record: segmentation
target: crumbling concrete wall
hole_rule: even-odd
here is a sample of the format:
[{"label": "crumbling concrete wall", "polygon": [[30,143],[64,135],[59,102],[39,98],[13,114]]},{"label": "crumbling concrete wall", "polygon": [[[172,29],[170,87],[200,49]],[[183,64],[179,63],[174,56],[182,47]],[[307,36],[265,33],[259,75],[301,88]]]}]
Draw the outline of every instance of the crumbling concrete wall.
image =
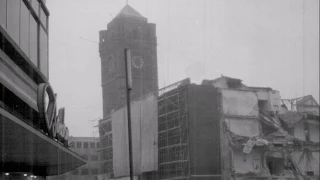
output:
[{"label": "crumbling concrete wall", "polygon": [[280,106],[281,100],[280,93],[279,91],[271,90],[260,90],[262,91],[257,91],[258,99],[259,100],[264,100],[268,102],[267,105],[266,109],[263,109],[268,111],[279,112],[280,110]]},{"label": "crumbling concrete wall", "polygon": [[[244,90],[224,89],[221,90],[221,107],[222,121],[224,124],[224,128],[221,134],[225,139],[221,141],[221,156],[227,162],[223,162],[222,172],[224,179],[242,179],[266,178],[293,179],[308,179],[306,175],[313,172],[317,179],[319,176],[319,144],[315,148],[311,144],[312,153],[307,155],[301,152],[301,146],[306,140],[306,122],[302,120],[293,126],[293,134],[294,138],[283,129],[277,115],[280,109],[280,93],[277,91],[256,88],[257,91]],[[319,122],[308,121],[308,127],[310,135],[310,140],[314,142],[319,142]],[[276,130],[270,137],[263,134],[260,128],[264,128],[261,123],[263,121],[265,127],[272,127]],[[259,107],[264,104],[267,111],[273,111],[274,113],[267,112],[259,113]],[[257,139],[261,140],[256,144],[250,141],[257,141]],[[259,102],[258,100],[265,100]],[[303,148],[307,148],[305,145]]]},{"label": "crumbling concrete wall", "polygon": [[258,106],[258,102],[257,93],[250,91],[238,90],[222,89],[222,105],[225,123],[230,131],[238,135],[249,137],[258,136],[259,134],[259,123],[258,119],[259,115]]},{"label": "crumbling concrete wall", "polygon": [[255,174],[259,174],[262,164],[260,152],[253,150],[248,154],[243,153],[242,150],[243,149],[239,149],[233,148],[233,161],[234,167],[236,174],[245,174],[250,173]]},{"label": "crumbling concrete wall", "polygon": [[298,111],[303,112],[312,112],[319,113],[319,106],[300,106],[302,105],[298,106]]},{"label": "crumbling concrete wall", "polygon": [[301,121],[294,126],[294,131],[293,136],[301,140],[305,141],[306,139],[306,137],[304,127],[304,123],[305,122]]},{"label": "crumbling concrete wall", "polygon": [[281,98],[280,93],[281,92],[277,91],[274,90],[270,92],[270,99],[271,107],[272,107],[271,111],[275,112],[273,113],[279,112],[281,103]]},{"label": "crumbling concrete wall", "polygon": [[258,120],[256,119],[251,119],[233,118],[225,118],[225,122],[230,131],[236,134],[237,135],[248,137],[251,137],[258,136],[260,131],[260,125]]},{"label": "crumbling concrete wall", "polygon": [[310,172],[314,172],[315,177],[316,176],[319,176],[319,152],[305,151],[300,152],[296,151],[294,152],[292,152],[291,155],[292,159],[294,162],[302,172],[302,173],[307,174],[308,170]]},{"label": "crumbling concrete wall", "polygon": [[241,90],[221,89],[221,110],[223,126],[222,137],[226,137],[221,142],[221,155],[224,160],[222,169],[223,179],[226,180],[232,179],[237,179],[237,173],[244,174],[248,173],[252,173],[255,171],[254,164],[255,162],[259,167],[258,159],[259,161],[260,156],[255,153],[245,155],[245,159],[241,148],[235,151],[233,149],[229,141],[231,141],[230,137],[228,132],[230,131],[236,135],[247,137],[252,137],[260,135],[259,115],[257,93],[250,91]]},{"label": "crumbling concrete wall", "polygon": [[211,84],[213,85],[213,86],[217,88],[228,88],[227,82],[226,78],[219,78]]},{"label": "crumbling concrete wall", "polygon": [[258,117],[259,113],[258,108],[258,100],[257,95],[255,92],[239,90],[235,90],[223,89],[222,94],[223,102],[222,103],[223,108],[223,112],[225,115],[238,116],[245,116]]},{"label": "crumbling concrete wall", "polygon": [[312,120],[308,120],[309,129],[310,137],[310,141],[317,142],[319,142],[319,135],[320,137],[319,131],[320,127],[319,126],[319,121]]}]

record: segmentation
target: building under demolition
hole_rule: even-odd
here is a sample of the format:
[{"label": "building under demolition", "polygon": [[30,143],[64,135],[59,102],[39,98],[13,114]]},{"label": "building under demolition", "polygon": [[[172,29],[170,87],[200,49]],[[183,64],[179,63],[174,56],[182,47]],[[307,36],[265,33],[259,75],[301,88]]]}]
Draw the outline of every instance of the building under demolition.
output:
[{"label": "building under demolition", "polygon": [[[144,106],[149,108],[148,112],[156,112],[158,119],[152,123],[157,123],[158,131],[157,148],[158,160],[149,161],[159,163],[151,170],[157,170],[156,175],[141,177],[143,179],[157,179],[161,180],[178,179],[187,180],[206,179],[210,180],[249,179],[319,179],[319,106],[312,96],[307,96],[300,98],[288,100],[281,99],[279,91],[270,88],[246,86],[238,79],[223,76],[214,80],[204,80],[201,85],[191,84],[188,78],[159,90],[157,100],[157,106]],[[103,154],[106,158],[105,169],[117,173],[116,177],[122,177],[128,175],[128,171],[120,166],[128,167],[127,154],[123,150],[129,148],[124,145],[127,141],[125,131],[118,131],[122,129],[126,129],[125,116],[119,116],[120,111],[116,109],[117,116],[110,117],[100,121],[100,137],[104,152],[109,152]],[[133,139],[133,157],[143,157],[138,149],[143,146],[136,146],[145,140]],[[133,132],[141,132],[143,126],[132,125]],[[132,115],[141,118],[141,112],[133,107]],[[142,161],[134,160],[134,166],[142,167]],[[139,134],[133,135],[141,138]],[[150,140],[148,145],[153,145]],[[120,115],[125,113],[121,111]]]},{"label": "building under demolition", "polygon": [[190,84],[189,80],[185,80],[160,90],[158,99],[159,161],[158,179],[271,179],[319,179],[319,104],[310,96],[292,100],[281,100],[279,92],[270,88],[252,87],[242,84],[240,79],[222,77],[214,80],[204,80],[201,85]]}]

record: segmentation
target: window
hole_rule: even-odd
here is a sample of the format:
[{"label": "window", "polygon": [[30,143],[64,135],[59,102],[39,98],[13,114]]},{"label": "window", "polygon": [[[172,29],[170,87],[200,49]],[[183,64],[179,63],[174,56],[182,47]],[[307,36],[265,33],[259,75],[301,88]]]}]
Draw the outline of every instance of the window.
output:
[{"label": "window", "polygon": [[306,171],[307,176],[314,176],[314,172],[312,171]]},{"label": "window", "polygon": [[34,10],[39,17],[39,4],[38,0],[31,0],[31,5]]},{"label": "window", "polygon": [[6,24],[7,12],[6,8],[7,10],[6,3],[7,3],[6,0],[0,0],[0,26],[2,26],[5,30],[6,28]]},{"label": "window", "polygon": [[108,132],[112,131],[112,128],[111,121],[109,121],[105,124],[107,125],[106,131]]},{"label": "window", "polygon": [[84,142],[83,147],[85,148],[89,148],[89,146],[88,142]]},{"label": "window", "polygon": [[98,156],[96,155],[92,155],[91,158],[92,161],[98,161]]},{"label": "window", "polygon": [[47,28],[47,16],[44,11],[42,7],[40,9],[40,20],[44,27]]},{"label": "window", "polygon": [[48,78],[48,46],[48,36],[44,29],[41,26],[40,28],[40,48],[39,46],[40,52],[40,71]]},{"label": "window", "polygon": [[266,157],[267,167],[268,167],[271,174],[272,175],[279,175],[283,172],[284,166],[284,159],[280,158],[272,157]]},{"label": "window", "polygon": [[294,127],[290,127],[292,128],[289,128],[288,133],[292,136],[294,136]]},{"label": "window", "polygon": [[268,110],[268,101],[266,100],[258,100],[258,104],[259,110],[263,110],[264,111]]},{"label": "window", "polygon": [[97,142],[97,148],[100,148],[100,144],[101,143]]},{"label": "window", "polygon": [[108,160],[112,159],[113,155],[113,151],[112,147],[111,147],[107,149],[106,154],[106,158],[105,156],[106,160]]},{"label": "window", "polygon": [[91,174],[93,175],[97,175],[98,173],[98,169],[94,168],[95,169],[91,169]]},{"label": "window", "polygon": [[84,175],[88,175],[89,174],[89,170],[87,169],[82,169],[81,174]]},{"label": "window", "polygon": [[306,141],[310,141],[310,131],[309,126],[307,122],[308,121],[304,121],[304,127],[305,137]]},{"label": "window", "polygon": [[30,36],[30,59],[37,68],[38,66],[38,34],[38,25],[33,16],[30,13],[30,32],[29,30]]},{"label": "window", "polygon": [[78,169],[74,169],[71,173],[73,175],[78,175],[79,174],[79,170]]},{"label": "window", "polygon": [[112,146],[112,134],[111,134],[107,137],[106,142],[106,146],[108,147]]},{"label": "window", "polygon": [[30,44],[29,39],[29,22],[30,14],[28,9],[25,4],[25,3],[22,2],[21,4],[20,19],[20,46],[23,52],[29,57],[29,48]]},{"label": "window", "polygon": [[19,34],[20,26],[19,20],[20,22],[20,15],[19,17],[20,11],[20,4],[21,0],[8,0],[7,3],[7,32],[16,43],[17,44],[19,44]]},{"label": "window", "polygon": [[135,38],[139,37],[139,29],[133,29],[132,34],[133,32],[133,37]]},{"label": "window", "polygon": [[96,148],[95,143],[96,142],[90,142],[90,148]]},{"label": "window", "polygon": [[82,148],[82,142],[77,142],[77,148]]}]

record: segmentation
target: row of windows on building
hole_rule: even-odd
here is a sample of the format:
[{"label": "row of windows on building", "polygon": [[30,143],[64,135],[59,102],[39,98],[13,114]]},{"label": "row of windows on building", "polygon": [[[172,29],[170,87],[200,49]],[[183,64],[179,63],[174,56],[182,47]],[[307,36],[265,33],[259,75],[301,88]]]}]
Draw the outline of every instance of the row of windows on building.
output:
[{"label": "row of windows on building", "polygon": [[98,155],[90,155],[90,159],[89,160],[89,155],[82,155],[80,156],[87,160],[94,161],[98,161],[99,159]]},{"label": "row of windows on building", "polygon": [[98,142],[86,142],[76,141],[78,142],[73,142],[70,144],[70,148],[100,148],[100,143]]},{"label": "row of windows on building", "polygon": [[38,69],[48,78],[48,29],[47,31],[48,23],[48,15],[45,10],[45,6],[42,2],[42,0],[0,0],[0,25],[8,34],[12,38],[16,45],[18,45],[23,52]]},{"label": "row of windows on building", "polygon": [[71,172],[72,175],[97,175],[99,174],[99,170],[96,168],[89,169],[85,168],[81,168],[83,169],[75,169],[72,171]]}]

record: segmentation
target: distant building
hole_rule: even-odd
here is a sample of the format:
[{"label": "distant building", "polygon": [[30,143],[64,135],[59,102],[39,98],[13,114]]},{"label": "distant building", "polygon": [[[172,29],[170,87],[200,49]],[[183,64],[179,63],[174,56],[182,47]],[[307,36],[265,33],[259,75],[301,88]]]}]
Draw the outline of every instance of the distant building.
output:
[{"label": "distant building", "polygon": [[[49,82],[48,38],[49,30],[49,13],[44,0],[0,0],[0,179],[12,179],[16,180],[25,179],[45,179],[46,176],[62,174],[82,165],[85,164],[85,160],[68,148],[69,132],[64,122],[64,108],[56,109],[56,100],[54,91]],[[49,99],[48,104],[49,109],[46,112],[46,95]]]},{"label": "distant building", "polygon": [[99,122],[99,129],[101,144],[101,155],[105,163],[102,168],[103,172],[113,177],[113,154],[112,141],[113,137],[111,119],[111,111],[119,109],[125,105],[126,101],[125,70],[124,49],[128,47],[131,51],[133,86],[131,93],[131,100],[139,99],[142,96],[149,93],[156,93],[158,89],[157,48],[156,25],[148,22],[147,18],[144,17],[129,5],[125,5],[121,11],[114,17],[112,21],[108,23],[107,30],[100,30],[100,35],[99,50],[101,61],[101,66],[103,102],[103,118]]},{"label": "distant building", "polygon": [[100,156],[99,158],[99,153],[100,145],[99,138],[89,137],[72,137],[71,140],[70,145],[70,149],[78,154],[84,159],[86,160],[86,164],[69,172],[66,173],[59,176],[52,177],[48,177],[47,180],[97,180],[99,175],[100,173],[101,175],[101,167],[102,161]]}]

